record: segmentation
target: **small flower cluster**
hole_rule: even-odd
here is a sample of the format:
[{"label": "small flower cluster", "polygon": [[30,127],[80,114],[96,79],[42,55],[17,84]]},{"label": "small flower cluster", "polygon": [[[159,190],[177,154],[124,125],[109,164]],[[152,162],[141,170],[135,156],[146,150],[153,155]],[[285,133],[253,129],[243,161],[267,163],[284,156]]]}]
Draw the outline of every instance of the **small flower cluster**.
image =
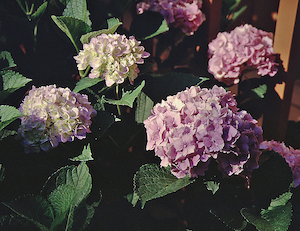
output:
[{"label": "small flower cluster", "polygon": [[219,169],[224,176],[237,175],[244,171],[248,176],[252,170],[258,167],[257,161],[260,154],[259,145],[262,141],[262,129],[256,125],[257,122],[245,111],[238,111],[237,104],[232,95],[223,88],[215,86],[211,90],[193,86],[173,96],[168,96],[166,101],[162,100],[162,102],[155,105],[149,118],[144,121],[148,140],[146,150],[154,150],[156,155],[161,158],[161,166],[165,167],[170,165],[172,174],[179,178],[186,176],[194,177],[198,175],[203,175],[208,168],[211,157],[217,160]]},{"label": "small flower cluster", "polygon": [[176,28],[181,28],[183,32],[189,35],[193,35],[198,28],[205,20],[205,16],[200,9],[202,6],[202,0],[145,0],[142,2],[138,3],[136,7],[138,14],[142,14],[146,10],[158,12],[162,14],[166,20],[168,25],[172,25]]},{"label": "small flower cluster", "polygon": [[21,142],[24,147],[26,153],[33,152],[39,152],[41,149],[45,151],[52,147],[56,147],[59,142],[73,141],[75,137],[81,140],[86,137],[86,133],[90,133],[91,118],[96,115],[96,111],[92,107],[88,101],[88,96],[73,92],[68,88],[58,88],[54,85],[38,87],[37,89],[34,85],[21,104],[19,110],[23,115],[21,118],[21,124],[18,130],[18,138],[23,140]]},{"label": "small flower cluster", "polygon": [[89,44],[84,44],[82,49],[78,55],[73,57],[77,63],[78,70],[85,70],[89,66],[93,67],[89,76],[91,79],[100,77],[105,80],[107,86],[111,86],[115,83],[119,84],[124,82],[124,79],[128,77],[130,82],[133,83],[139,72],[137,64],[143,64],[144,62],[143,58],[147,58],[151,55],[147,52],[145,52],[143,46],[139,46],[141,42],[138,41],[131,35],[128,40],[125,35],[120,35],[116,33],[114,34],[102,34],[90,40]]},{"label": "small flower cluster", "polygon": [[266,75],[274,76],[277,72],[276,66],[278,65],[275,61],[276,56],[273,47],[272,34],[256,28],[248,24],[237,27],[229,33],[227,32],[220,32],[214,40],[209,43],[208,48],[209,57],[208,70],[216,79],[229,85],[232,84],[237,84],[239,81],[239,77],[245,66],[252,66],[258,70],[258,74],[263,76]]},{"label": "small flower cluster", "polygon": [[291,147],[289,147],[289,148],[285,146],[284,142],[281,143],[273,140],[269,141],[265,141],[260,144],[260,149],[269,150],[269,151],[273,150],[281,155],[286,161],[291,169],[291,170],[293,174],[294,183],[294,187],[297,187],[300,183],[300,149],[296,150]]}]

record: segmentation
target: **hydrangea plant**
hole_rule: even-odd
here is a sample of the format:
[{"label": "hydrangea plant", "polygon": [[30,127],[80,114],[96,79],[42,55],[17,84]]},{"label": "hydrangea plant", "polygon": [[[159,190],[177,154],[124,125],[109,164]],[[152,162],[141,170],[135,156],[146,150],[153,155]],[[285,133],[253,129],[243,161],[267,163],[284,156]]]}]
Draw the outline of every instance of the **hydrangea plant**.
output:
[{"label": "hydrangea plant", "polygon": [[256,28],[248,24],[237,27],[229,33],[227,32],[219,32],[216,38],[209,43],[208,48],[209,59],[208,64],[208,70],[216,79],[229,85],[238,83],[240,75],[246,66],[251,66],[257,69],[257,73],[262,76],[266,75],[273,76],[277,73],[277,64],[275,61],[276,55],[273,48],[272,34]]},{"label": "hydrangea plant", "polygon": [[86,137],[86,133],[90,133],[91,118],[96,115],[96,112],[90,104],[87,95],[72,92],[69,88],[57,88],[56,85],[50,85],[37,88],[34,85],[21,104],[19,109],[23,116],[21,118],[21,124],[18,130],[18,138],[20,139],[26,153],[31,152],[39,152],[41,149],[45,151],[52,147],[56,147],[59,142],[73,141],[75,137],[81,140]]},{"label": "hydrangea plant", "polygon": [[185,33],[189,35],[193,35],[198,28],[205,20],[205,16],[200,9],[201,9],[202,5],[202,0],[164,0],[160,1],[156,0],[146,0],[137,4],[136,8],[138,14],[142,14],[146,10],[158,12],[162,14],[166,20],[168,25],[174,26],[175,28],[179,28]]},{"label": "hydrangea plant", "polygon": [[167,100],[155,105],[149,118],[144,121],[148,140],[146,150],[154,150],[156,155],[161,158],[161,166],[165,167],[170,166],[172,174],[178,178],[182,178],[186,176],[195,177],[198,175],[204,175],[212,157],[218,161],[220,170],[225,176],[229,175],[237,175],[244,171],[247,176],[252,170],[258,167],[258,159],[260,155],[259,144],[263,141],[262,134],[262,129],[257,125],[257,121],[252,118],[246,111],[239,111],[237,107],[237,103],[231,94],[221,87],[214,86],[211,90],[195,86],[191,87],[173,96],[168,96]]},{"label": "hydrangea plant", "polygon": [[84,70],[88,68],[88,66],[93,67],[89,76],[92,79],[100,77],[105,80],[107,86],[111,86],[115,83],[119,84],[124,82],[124,80],[128,77],[131,84],[140,72],[137,64],[143,64],[144,62],[143,58],[146,58],[150,56],[149,52],[144,51],[144,46],[139,46],[141,42],[137,41],[132,35],[127,40],[126,36],[115,33],[116,34],[103,34],[91,39],[89,43],[83,45],[83,50],[80,51],[78,55],[73,57],[77,63],[78,70]]}]

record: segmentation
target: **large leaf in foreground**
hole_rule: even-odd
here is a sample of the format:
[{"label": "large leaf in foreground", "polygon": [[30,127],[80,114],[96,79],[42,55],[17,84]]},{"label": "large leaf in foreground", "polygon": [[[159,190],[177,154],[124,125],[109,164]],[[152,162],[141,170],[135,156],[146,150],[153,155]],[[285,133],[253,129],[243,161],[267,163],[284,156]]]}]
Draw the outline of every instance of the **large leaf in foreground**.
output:
[{"label": "large leaf in foreground", "polygon": [[291,192],[286,192],[278,197],[278,198],[272,200],[267,210],[263,209],[261,212],[261,216],[268,221],[273,226],[276,231],[284,231],[288,230],[292,217],[292,203],[288,202],[291,198],[292,194]]},{"label": "large leaf in foreground", "polygon": [[266,220],[259,215],[257,215],[252,212],[248,209],[246,208],[241,209],[241,211],[242,216],[246,219],[246,221],[254,225],[257,229],[257,230],[262,231],[275,231],[272,225]]},{"label": "large leaf in foreground", "polygon": [[12,106],[5,105],[1,105],[0,108],[0,131],[12,122],[17,119],[22,115],[20,111],[14,107]]},{"label": "large leaf in foreground", "polygon": [[292,193],[290,192],[286,192],[275,199],[271,200],[270,206],[266,209],[262,209],[260,215],[252,213],[249,209],[243,208],[241,211],[241,213],[246,220],[251,223],[260,231],[287,231],[291,222],[292,216],[292,206],[291,202],[287,202],[291,199]]},{"label": "large leaf in foreground", "polygon": [[[42,194],[48,194],[48,199],[52,205],[54,209],[55,213],[55,218],[53,223],[51,227],[52,229],[57,226],[61,224],[67,216],[68,218],[73,217],[74,211],[79,204],[88,196],[91,190],[92,186],[92,181],[90,173],[88,168],[85,162],[81,162],[78,166],[69,166],[62,168],[52,175],[46,183],[43,189]],[[72,223],[70,219],[67,219],[65,226],[65,230],[72,228]]]},{"label": "large leaf in foreground", "polygon": [[31,195],[25,195],[14,200],[9,203],[2,203],[14,212],[23,218],[31,222],[41,229],[42,230],[48,230],[51,225],[51,224],[54,219],[54,212],[52,207],[50,203],[45,199],[39,196]]},{"label": "large leaf in foreground", "polygon": [[146,164],[142,166],[136,173],[134,177],[134,197],[138,196],[141,201],[142,207],[143,208],[146,202],[169,194],[177,191],[190,184],[195,181],[187,176],[183,178],[179,179],[177,178],[171,173],[170,168],[162,168],[155,164]]}]

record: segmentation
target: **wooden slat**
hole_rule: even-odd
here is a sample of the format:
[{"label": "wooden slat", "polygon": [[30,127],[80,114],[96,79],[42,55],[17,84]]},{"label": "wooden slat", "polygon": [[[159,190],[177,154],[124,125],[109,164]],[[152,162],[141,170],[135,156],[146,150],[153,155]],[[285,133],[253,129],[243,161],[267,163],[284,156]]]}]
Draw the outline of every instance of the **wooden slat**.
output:
[{"label": "wooden slat", "polygon": [[222,4],[222,0],[203,0],[203,9],[205,13],[206,19],[208,22],[208,42],[214,39],[218,33],[220,29],[221,11]]},{"label": "wooden slat", "polygon": [[[268,101],[267,105],[271,111],[265,113],[263,125],[264,133],[264,138],[268,140],[274,139],[282,142],[285,138],[288,120],[289,109],[290,109],[294,81],[297,73],[297,69],[300,58],[300,17],[299,0],[280,0],[280,1],[274,39],[274,48],[275,52],[280,54],[280,57],[283,62],[283,66],[286,73],[277,73],[280,75],[284,75],[284,86],[278,95],[283,95],[283,99],[280,103],[274,94],[265,97]],[[268,87],[270,88],[274,87],[271,83]],[[276,91],[280,91],[280,88],[276,87]]]}]

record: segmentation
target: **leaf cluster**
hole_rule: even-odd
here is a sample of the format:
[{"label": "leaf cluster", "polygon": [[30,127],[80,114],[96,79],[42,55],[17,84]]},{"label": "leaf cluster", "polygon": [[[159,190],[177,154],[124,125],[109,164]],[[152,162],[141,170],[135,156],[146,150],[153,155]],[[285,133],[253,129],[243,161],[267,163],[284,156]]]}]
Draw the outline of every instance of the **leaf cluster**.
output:
[{"label": "leaf cluster", "polygon": [[89,205],[85,201],[91,191],[92,185],[92,179],[86,161],[93,160],[90,145],[86,145],[79,156],[70,160],[81,162],[79,165],[72,165],[63,167],[52,174],[45,183],[41,191],[40,195],[25,195],[10,202],[1,202],[17,216],[2,216],[0,224],[4,227],[8,225],[5,221],[10,219],[9,225],[12,225],[18,223],[23,220],[23,227],[33,227],[38,230],[82,230],[89,224],[95,212],[94,208],[98,206],[101,199],[101,194],[99,201]]}]

